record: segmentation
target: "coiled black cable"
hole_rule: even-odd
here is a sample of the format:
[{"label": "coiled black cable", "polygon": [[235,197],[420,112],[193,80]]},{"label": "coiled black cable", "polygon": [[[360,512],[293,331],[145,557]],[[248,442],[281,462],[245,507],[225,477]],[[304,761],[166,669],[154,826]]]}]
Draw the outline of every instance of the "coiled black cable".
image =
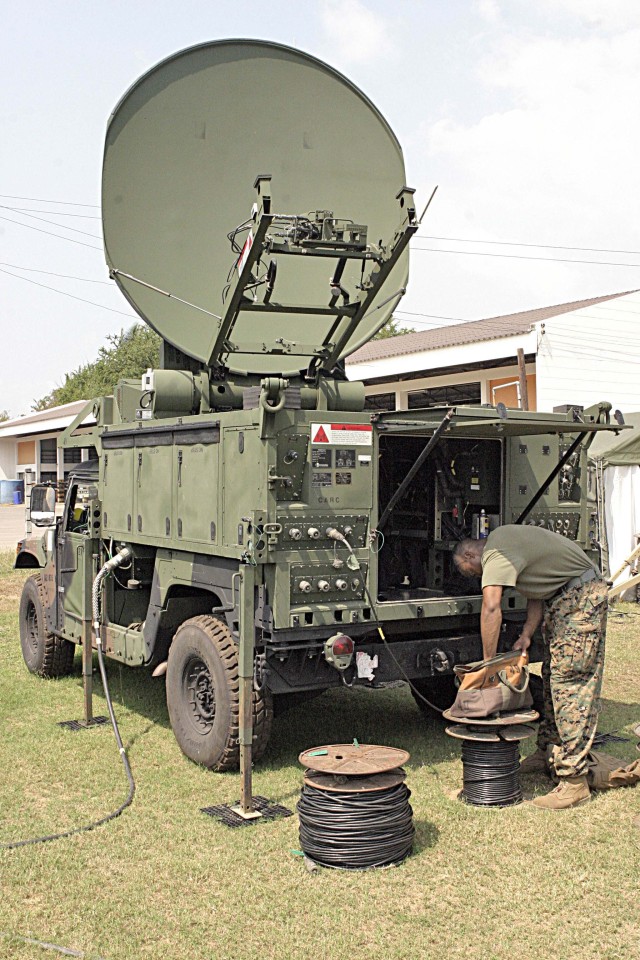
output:
[{"label": "coiled black cable", "polygon": [[463,776],[463,799],[472,804],[482,806],[508,806],[522,802],[522,796],[519,779],[519,745],[517,741],[503,741],[487,742],[464,739],[462,746]]},{"label": "coiled black cable", "polygon": [[411,853],[415,833],[412,808],[409,803],[410,792],[404,783],[379,791],[364,793],[323,791],[305,783],[297,807],[300,824],[300,841],[302,850],[312,861],[326,867],[355,870],[399,864]]},{"label": "coiled black cable", "polygon": [[55,834],[41,836],[29,839],[0,844],[0,849],[14,849],[25,846],[68,837],[83,832],[92,830],[118,817],[133,801],[135,790],[135,784],[127,755],[121,739],[110,696],[102,650],[99,645],[98,650],[98,661],[107,705],[116,741],[129,785],[129,790],[127,798],[117,809],[92,823]]},{"label": "coiled black cable", "polygon": [[[103,817],[89,824],[51,835],[45,835],[23,840],[0,844],[0,849],[15,849],[21,847],[68,837],[80,833],[92,830],[116,818],[132,803],[135,792],[135,784],[128,758],[122,742],[113,707],[109,689],[101,641],[97,632],[98,640],[97,647],[99,667],[106,701],[114,735],[129,786],[128,797],[117,809]],[[100,586],[104,577],[130,555],[128,548],[120,551],[117,557],[105,564],[94,581],[92,592],[92,599],[94,622],[98,621],[98,601]]]}]

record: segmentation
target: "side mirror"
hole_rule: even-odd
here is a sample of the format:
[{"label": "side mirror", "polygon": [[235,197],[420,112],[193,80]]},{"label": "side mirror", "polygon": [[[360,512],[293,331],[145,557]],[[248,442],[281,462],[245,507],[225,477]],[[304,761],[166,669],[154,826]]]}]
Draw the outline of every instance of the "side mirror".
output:
[{"label": "side mirror", "polygon": [[47,485],[37,485],[32,488],[30,499],[30,517],[32,522],[37,526],[48,526],[55,523],[55,508],[56,496],[54,487]]}]

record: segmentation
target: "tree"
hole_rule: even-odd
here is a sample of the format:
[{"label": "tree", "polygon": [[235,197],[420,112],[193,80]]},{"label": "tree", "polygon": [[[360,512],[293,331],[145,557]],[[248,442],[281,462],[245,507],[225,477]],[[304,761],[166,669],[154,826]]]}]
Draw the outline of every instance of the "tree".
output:
[{"label": "tree", "polygon": [[64,383],[56,388],[44,397],[34,402],[32,409],[36,412],[80,399],[88,399],[111,394],[117,382],[124,378],[140,378],[149,367],[158,367],[161,338],[148,327],[141,324],[134,324],[130,329],[107,337],[108,346],[102,346],[95,361],[81,365],[74,371],[65,375]]},{"label": "tree", "polygon": [[5,422],[9,420],[10,416],[9,412],[5,409],[5,410],[0,411],[0,422]]},{"label": "tree", "polygon": [[413,329],[406,327],[400,327],[397,320],[392,317],[374,336],[372,339],[377,340],[399,336],[415,332]]}]

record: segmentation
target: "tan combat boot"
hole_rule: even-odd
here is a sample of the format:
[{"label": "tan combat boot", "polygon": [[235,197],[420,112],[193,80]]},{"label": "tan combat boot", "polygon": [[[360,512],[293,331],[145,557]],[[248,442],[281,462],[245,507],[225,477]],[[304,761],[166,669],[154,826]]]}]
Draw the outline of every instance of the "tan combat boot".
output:
[{"label": "tan combat boot", "polygon": [[548,794],[531,801],[533,806],[539,809],[550,810],[563,810],[578,806],[590,799],[590,792],[586,775],[573,777],[562,777],[557,787]]}]

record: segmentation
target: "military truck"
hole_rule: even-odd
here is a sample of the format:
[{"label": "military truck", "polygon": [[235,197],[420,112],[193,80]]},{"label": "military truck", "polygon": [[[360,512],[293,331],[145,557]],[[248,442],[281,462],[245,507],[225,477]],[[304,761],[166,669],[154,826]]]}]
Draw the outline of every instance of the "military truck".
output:
[{"label": "military truck", "polygon": [[[20,610],[22,646],[28,669],[47,678],[70,672],[76,645],[82,645],[85,683],[90,684],[92,650],[97,646],[111,659],[166,677],[168,711],[175,737],[186,756],[217,771],[250,766],[267,748],[275,703],[337,686],[377,687],[407,679],[420,706],[446,706],[452,700],[452,666],[479,658],[480,585],[458,578],[451,555],[458,540],[510,522],[538,524],[574,539],[597,559],[598,536],[595,503],[587,488],[586,447],[596,431],[609,428],[609,404],[548,414],[479,406],[388,412],[367,411],[363,384],[346,380],[343,359],[386,323],[407,287],[409,241],[420,225],[412,190],[406,186],[401,147],[381,114],[343,75],[301,52],[271,43],[242,40],[202,44],[168,58],[137,81],[118,104],[108,124],[103,167],[103,238],[110,274],[131,305],[162,337],[160,366],[88,404],[59,440],[63,447],[93,447],[98,454],[70,478],[63,516],[56,521],[37,488],[33,524],[48,524],[43,541],[25,540],[15,565],[43,568],[26,582]],[[524,618],[524,602],[506,591],[502,647],[510,647]],[[80,426],[91,412],[96,426]]]}]

